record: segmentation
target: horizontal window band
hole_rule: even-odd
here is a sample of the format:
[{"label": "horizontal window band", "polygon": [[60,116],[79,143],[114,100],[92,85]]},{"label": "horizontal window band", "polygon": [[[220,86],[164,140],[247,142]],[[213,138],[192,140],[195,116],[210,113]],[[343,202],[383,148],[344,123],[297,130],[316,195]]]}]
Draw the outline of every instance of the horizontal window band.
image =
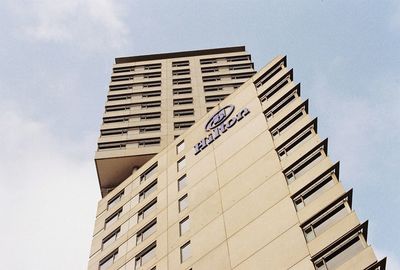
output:
[{"label": "horizontal window band", "polygon": [[336,199],[328,205],[319,211],[311,217],[305,221],[301,224],[300,225],[301,228],[303,228],[310,224],[319,217],[323,214],[342,201],[346,201],[349,205],[349,206],[352,210],[352,203],[353,189],[351,189]]},{"label": "horizontal window band", "polygon": [[293,81],[293,69],[291,69],[283,75],[278,79],[271,85],[265,90],[260,94],[259,93],[258,98],[262,101],[269,99],[271,97],[283,87],[288,83],[285,83],[283,82],[288,80]]},{"label": "horizontal window band", "polygon": [[277,152],[280,152],[280,150],[286,147],[289,143],[295,139],[301,134],[308,129],[312,127],[317,134],[318,130],[317,123],[317,118],[314,119],[302,128],[289,138],[278,146],[276,149]]},{"label": "horizontal window band", "polygon": [[[287,66],[287,58],[285,55],[280,61],[275,64],[263,74],[258,78],[254,81],[255,86],[261,82],[263,84],[273,77],[277,72],[276,71],[274,72],[278,67],[282,65],[286,68]],[[278,68],[278,72],[280,71]]]},{"label": "horizontal window band", "polygon": [[304,107],[305,110],[308,115],[308,99],[294,109],[286,116],[281,120],[269,129],[269,130],[271,133],[276,129],[280,127],[281,125],[285,124],[286,119],[287,120],[294,114],[298,111],[302,109]]},{"label": "horizontal window band", "polygon": [[297,167],[297,165],[301,164],[302,161],[319,149],[322,148],[323,151],[324,149],[325,154],[328,155],[328,139],[326,139],[324,140],[309,151],[303,155],[289,166],[282,171],[284,175],[285,175],[293,169]]},{"label": "horizontal window band", "polygon": [[316,178],[309,183],[294,194],[291,196],[292,200],[294,200],[306,191],[311,187],[317,182],[325,177],[332,172],[335,174],[337,179],[339,180],[339,162],[337,162],[331,167],[327,170],[325,171]]},{"label": "horizontal window band", "polygon": [[366,268],[365,270],[384,270],[386,269],[386,265],[387,257],[386,257],[381,260],[374,263]]},{"label": "horizontal window band", "polygon": [[333,242],[311,257],[311,261],[314,263],[319,260],[319,259],[324,257],[324,255],[328,254],[333,251],[337,248],[344,242],[349,239],[353,236],[360,233],[364,236],[365,241],[367,241],[368,221],[368,220],[363,223],[355,227],[351,230],[343,235],[338,239]]},{"label": "horizontal window band", "polygon": [[270,106],[263,112],[266,116],[270,114],[270,115],[274,115],[275,114],[279,111],[286,105],[285,103],[292,95],[297,94],[297,95],[299,98],[301,94],[300,87],[300,83],[299,83],[293,87],[289,90],[288,90],[286,94],[285,94]]}]

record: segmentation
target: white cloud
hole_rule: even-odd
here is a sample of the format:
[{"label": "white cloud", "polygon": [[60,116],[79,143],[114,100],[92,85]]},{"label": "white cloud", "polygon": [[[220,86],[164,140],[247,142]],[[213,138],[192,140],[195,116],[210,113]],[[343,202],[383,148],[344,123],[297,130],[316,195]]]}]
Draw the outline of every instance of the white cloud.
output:
[{"label": "white cloud", "polygon": [[2,101],[2,114],[0,114],[0,124],[2,128],[2,136],[0,136],[0,144],[2,151],[0,158],[0,201],[2,217],[0,229],[3,233],[0,249],[2,256],[2,269],[24,270],[23,269],[59,270],[84,269],[87,264],[96,206],[99,195],[94,166],[92,159],[88,154],[93,152],[87,148],[88,141],[94,142],[96,138],[86,138],[78,142],[62,141],[43,124],[23,115],[13,104]]},{"label": "white cloud", "polygon": [[38,0],[36,1],[9,1],[8,6],[18,26],[18,34],[22,34],[25,39],[43,42],[56,42],[60,43],[65,42],[83,47],[84,49],[99,50],[105,47],[109,47],[118,48],[127,43],[128,28],[123,21],[123,9],[119,1],[111,0],[72,0],[64,1]]}]

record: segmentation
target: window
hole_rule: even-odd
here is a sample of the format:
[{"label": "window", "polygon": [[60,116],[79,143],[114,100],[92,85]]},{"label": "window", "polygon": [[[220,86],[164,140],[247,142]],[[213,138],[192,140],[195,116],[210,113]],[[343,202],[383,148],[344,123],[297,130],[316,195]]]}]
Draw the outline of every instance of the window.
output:
[{"label": "window", "polygon": [[161,91],[148,91],[150,92],[145,92],[139,93],[139,96],[142,98],[148,98],[161,96]]},{"label": "window", "polygon": [[103,122],[104,124],[109,123],[124,122],[129,121],[129,118],[125,116],[121,117],[117,116],[119,117],[109,117],[103,118]]},{"label": "window", "polygon": [[178,67],[189,66],[189,61],[174,61],[176,62],[172,62],[172,67]]},{"label": "window", "polygon": [[259,98],[262,102],[270,98],[281,89],[286,85],[290,83],[293,79],[293,70],[290,70],[279,79],[275,82],[259,95]]},{"label": "window", "polygon": [[111,106],[106,106],[105,109],[106,112],[120,111],[123,110],[130,110],[130,106],[128,103],[127,105],[123,105]]},{"label": "window", "polygon": [[132,76],[112,76],[111,79],[112,83],[113,82],[128,80],[132,80],[135,78]]},{"label": "window", "polygon": [[152,234],[156,231],[157,219],[155,219],[153,220],[143,228],[137,232],[136,237],[136,244],[138,244],[142,242],[146,239]]},{"label": "window", "polygon": [[180,117],[189,116],[193,116],[194,114],[194,109],[187,109],[183,110],[175,110],[173,111],[174,115],[174,117]]},{"label": "window", "polygon": [[108,102],[109,101],[122,100],[126,100],[130,99],[132,95],[130,94],[126,94],[122,95],[111,95],[107,97]]},{"label": "window", "polygon": [[181,245],[180,251],[181,259],[181,263],[183,263],[185,261],[191,256],[190,241],[189,241],[186,243],[182,246]]},{"label": "window", "polygon": [[272,67],[256,80],[255,81],[254,83],[258,89],[260,87],[263,85],[280,71],[284,68],[286,67],[286,57],[283,58],[283,59]]},{"label": "window", "polygon": [[319,259],[314,262],[315,270],[328,270],[335,269],[349,260],[365,249],[366,245],[362,232],[358,232],[337,244],[327,252]]},{"label": "window", "polygon": [[109,87],[110,92],[111,91],[115,91],[126,90],[132,89],[133,85],[134,84],[126,84],[122,85],[113,85]]},{"label": "window", "polygon": [[115,73],[130,72],[135,70],[135,67],[133,66],[128,66],[126,67],[117,67],[113,68],[113,72]]},{"label": "window", "polygon": [[294,90],[287,93],[281,98],[267,109],[264,113],[267,119],[269,119],[272,117],[292,102],[296,100],[296,98],[300,96],[300,88],[299,83]]},{"label": "window", "polygon": [[369,266],[364,270],[385,270],[386,268],[386,257],[381,260],[376,262]]},{"label": "window", "polygon": [[239,56],[227,57],[226,60],[228,62],[245,61],[246,61],[250,60],[250,56],[246,55],[242,56]]},{"label": "window", "polygon": [[188,87],[184,88],[179,88],[173,89],[173,93],[174,95],[187,94],[192,93],[192,88]]},{"label": "window", "polygon": [[190,226],[189,216],[186,217],[182,220],[180,221],[179,226],[180,232],[180,236],[181,236],[189,230]]},{"label": "window", "polygon": [[207,92],[221,91],[224,90],[224,86],[204,86],[204,91]]},{"label": "window", "polygon": [[178,202],[179,206],[179,212],[181,212],[187,208],[188,206],[188,196],[186,193],[184,196],[180,198]]},{"label": "window", "polygon": [[222,80],[221,79],[221,76],[206,76],[208,77],[203,77],[203,82],[218,81]]},{"label": "window", "polygon": [[325,156],[325,149],[327,149],[326,144],[327,144],[327,140],[325,140],[316,147],[307,153],[305,155],[290,166],[283,172],[286,178],[288,184],[292,183],[295,179],[303,175],[322,160]]},{"label": "window", "polygon": [[174,99],[173,102],[174,105],[178,105],[191,104],[193,103],[193,98],[184,98],[180,99]]},{"label": "window", "polygon": [[178,191],[182,190],[187,184],[187,178],[186,174],[184,175],[178,179]]},{"label": "window", "polygon": [[148,73],[143,75],[143,78],[157,78],[161,77],[161,73],[160,72],[157,72],[153,73]]},{"label": "window", "polygon": [[205,67],[207,68],[203,68],[200,70],[204,73],[208,73],[217,72],[219,71],[219,68],[217,67]]},{"label": "window", "polygon": [[119,202],[120,202],[124,194],[124,190],[121,190],[121,191],[109,200],[107,204],[109,206],[106,208],[110,209]]},{"label": "window", "polygon": [[159,107],[161,106],[161,102],[159,101],[155,101],[157,102],[151,102],[141,103],[140,105],[142,109],[149,108]]},{"label": "window", "polygon": [[146,120],[155,119],[159,119],[161,117],[161,113],[149,113],[147,114],[143,114],[139,115],[140,120]]},{"label": "window", "polygon": [[161,82],[149,82],[148,83],[144,83],[143,82],[142,87],[145,88],[160,87],[161,86]]},{"label": "window", "polygon": [[340,204],[335,205],[326,211],[315,218],[307,225],[302,228],[307,242],[309,242],[320,235],[333,225],[346,216],[349,212],[344,202],[340,202]]},{"label": "window", "polygon": [[118,135],[122,135],[127,134],[128,130],[129,129],[108,129],[106,130],[102,129],[101,132],[101,136],[105,136]]},{"label": "window", "polygon": [[185,122],[178,122],[174,123],[174,128],[175,130],[180,129],[187,129],[191,127],[194,123],[194,121],[189,121]]},{"label": "window", "polygon": [[172,75],[175,76],[183,75],[187,75],[190,74],[190,70],[188,69],[184,69],[180,70],[177,70],[173,71]]},{"label": "window", "polygon": [[150,213],[156,209],[157,198],[154,199],[154,200],[149,203],[138,212],[138,222],[139,222],[147,217]]},{"label": "window", "polygon": [[250,78],[252,77],[254,73],[243,73],[245,74],[239,74],[233,75],[232,74],[231,79],[245,79]]},{"label": "window", "polygon": [[217,63],[217,59],[215,58],[211,58],[213,59],[201,59],[200,62],[201,65],[212,64]]},{"label": "window", "polygon": [[105,223],[105,228],[107,228],[116,222],[119,218],[122,213],[123,209],[122,206],[121,208],[114,212],[113,214],[106,218]]},{"label": "window", "polygon": [[191,82],[191,79],[189,78],[184,78],[180,79],[173,79],[173,85],[188,84],[192,83]]},{"label": "window", "polygon": [[101,150],[110,150],[121,149],[125,149],[127,143],[125,142],[117,142],[113,143],[99,143],[98,145],[98,149]]},{"label": "window", "polygon": [[138,148],[139,147],[145,147],[159,145],[160,143],[160,138],[150,138],[148,139],[142,139],[137,141]]},{"label": "window", "polygon": [[118,253],[118,249],[116,249],[104,258],[99,262],[99,270],[105,270],[107,269],[116,261]]},{"label": "window", "polygon": [[155,173],[157,169],[158,164],[157,162],[155,163],[148,168],[145,172],[140,175],[140,182],[142,182],[150,178]]},{"label": "window", "polygon": [[229,66],[229,70],[236,70],[249,69],[253,69],[253,65],[251,64],[243,64],[241,65],[237,65]]},{"label": "window", "polygon": [[157,180],[154,181],[146,187],[140,192],[139,193],[139,202],[143,201],[144,199],[149,197],[155,190],[156,192],[157,186]]},{"label": "window", "polygon": [[315,120],[311,122],[303,128],[297,132],[291,137],[278,147],[277,146],[276,150],[281,160],[304,143],[311,139],[315,132],[314,130],[316,126],[316,118]]},{"label": "window", "polygon": [[135,257],[135,269],[137,269],[142,266],[148,262],[156,256],[156,242],[153,242],[152,244],[147,247],[137,255]]},{"label": "window", "polygon": [[275,137],[283,133],[284,132],[291,126],[308,113],[308,100],[306,100],[306,101],[296,108],[280,121],[270,129],[270,131],[273,137]]},{"label": "window", "polygon": [[338,163],[336,163],[335,168],[331,168],[322,174],[299,191],[299,193],[294,195],[293,200],[295,206],[297,211],[301,210],[303,208],[311,202],[320,196],[323,192],[327,190],[336,184],[336,181],[334,177],[336,171],[337,171],[336,167],[338,167]]},{"label": "window", "polygon": [[183,151],[185,147],[185,143],[183,139],[182,141],[177,144],[176,149],[176,153],[178,154]]},{"label": "window", "polygon": [[120,233],[121,228],[119,226],[117,229],[112,232],[102,240],[102,249],[104,249],[109,246],[113,243],[114,243]]},{"label": "window", "polygon": [[177,170],[178,172],[182,170],[186,165],[186,163],[185,156],[183,157],[179,160],[177,162]]},{"label": "window", "polygon": [[227,95],[219,95],[217,96],[206,96],[205,99],[206,102],[219,102],[225,99],[226,96],[229,96]]},{"label": "window", "polygon": [[161,68],[161,64],[148,64],[150,65],[145,65],[144,68],[146,70],[160,69]]},{"label": "window", "polygon": [[139,130],[139,133],[153,132],[160,131],[161,127],[161,125],[159,124],[155,125],[141,126],[137,128],[135,128]]}]

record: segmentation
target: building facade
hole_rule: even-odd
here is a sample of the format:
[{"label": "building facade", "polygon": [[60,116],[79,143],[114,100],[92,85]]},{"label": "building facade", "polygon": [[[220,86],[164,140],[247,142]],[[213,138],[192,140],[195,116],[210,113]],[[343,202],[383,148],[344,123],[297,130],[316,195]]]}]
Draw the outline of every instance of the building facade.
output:
[{"label": "building facade", "polygon": [[100,185],[103,196],[113,189],[130,175],[132,171],[138,168],[163,149],[222,100],[234,91],[255,73],[250,54],[246,52],[244,47],[231,47],[215,49],[117,58],[114,66],[106,102],[95,161]]},{"label": "building facade", "polygon": [[[328,157],[328,140],[320,138],[317,131],[317,119],[308,115],[308,101],[300,97],[300,84],[293,82],[293,70],[287,67],[286,57],[278,56],[254,75],[249,55],[241,48],[240,52],[206,51],[185,52],[163,60],[161,69],[171,73],[169,86],[166,101],[169,105],[161,114],[166,112],[170,118],[160,124],[170,128],[164,133],[162,125],[160,133],[160,145],[149,146],[149,152],[139,152],[144,149],[113,149],[101,148],[101,143],[112,142],[100,139],[96,160],[102,155],[119,160],[126,155],[146,155],[146,161],[131,164],[129,175],[113,188],[100,182],[104,197],[99,201],[88,270],[168,269],[173,270],[244,269],[306,269],[360,269],[385,270],[386,259],[378,260],[367,240],[368,221],[361,222],[352,208],[352,190],[345,190],[339,179],[339,164]],[[194,116],[187,116],[193,121],[185,131],[173,129],[175,122],[173,100],[173,62],[189,61],[190,73],[201,78],[191,77],[191,83],[196,80],[203,83],[192,85],[193,101],[198,98]],[[228,88],[230,95],[208,105],[205,77],[222,77],[212,82],[212,87],[225,77],[229,80],[236,80],[231,74],[236,69],[224,68],[242,62],[249,67],[248,76],[237,89]],[[116,63],[114,69],[142,59],[126,58],[123,63]],[[248,56],[232,64],[226,58]],[[160,61],[163,56],[154,54],[149,61]],[[105,165],[105,169],[117,170],[121,168]],[[192,72],[192,66],[198,71]]]}]

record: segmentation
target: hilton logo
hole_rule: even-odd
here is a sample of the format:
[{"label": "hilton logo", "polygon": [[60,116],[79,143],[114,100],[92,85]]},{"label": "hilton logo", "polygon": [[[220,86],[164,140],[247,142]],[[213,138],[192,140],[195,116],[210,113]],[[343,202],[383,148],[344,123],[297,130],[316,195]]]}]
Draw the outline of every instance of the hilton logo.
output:
[{"label": "hilton logo", "polygon": [[194,146],[195,151],[195,155],[199,154],[200,152],[213,142],[220,137],[222,133],[224,133],[238,122],[242,120],[246,116],[250,113],[249,108],[244,108],[238,113],[233,117],[227,120],[232,114],[235,108],[235,105],[228,105],[220,110],[210,118],[205,127],[205,131],[211,131],[211,133]]}]

